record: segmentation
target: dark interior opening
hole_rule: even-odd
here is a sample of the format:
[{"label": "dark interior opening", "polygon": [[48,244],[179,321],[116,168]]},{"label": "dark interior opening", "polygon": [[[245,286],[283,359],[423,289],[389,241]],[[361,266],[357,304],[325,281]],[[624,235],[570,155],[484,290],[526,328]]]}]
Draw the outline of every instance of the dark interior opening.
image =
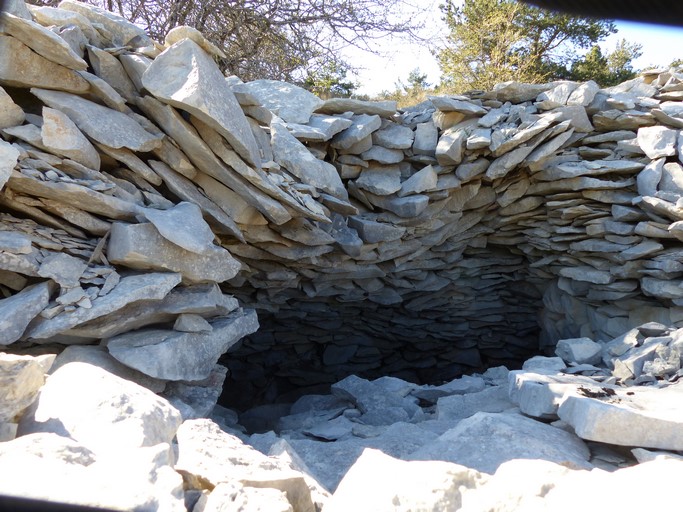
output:
[{"label": "dark interior opening", "polygon": [[[388,375],[419,384],[441,384],[463,375],[484,371],[488,368],[503,365],[515,370],[530,356],[550,352],[540,341],[540,313],[543,309],[543,294],[548,283],[529,270],[526,259],[505,249],[472,251],[450,270],[430,270],[426,279],[432,281],[432,291],[406,290],[395,304],[386,304],[388,295],[378,296],[370,288],[362,300],[346,302],[323,296],[291,298],[275,307],[276,299],[264,309],[264,294],[253,291],[251,304],[258,309],[260,329],[227,351],[219,362],[229,369],[219,404],[242,411],[264,404],[289,403],[306,394],[328,393],[330,385],[352,374],[369,380]],[[240,300],[248,305],[250,296],[245,296],[242,286]],[[391,283],[410,286],[407,276],[404,283]]]}]

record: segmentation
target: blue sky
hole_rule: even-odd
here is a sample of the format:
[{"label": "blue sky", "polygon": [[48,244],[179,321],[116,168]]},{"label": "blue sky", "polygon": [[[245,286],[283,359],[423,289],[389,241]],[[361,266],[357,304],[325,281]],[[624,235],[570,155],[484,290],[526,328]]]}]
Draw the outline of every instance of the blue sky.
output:
[{"label": "blue sky", "polygon": [[[417,68],[428,75],[428,81],[438,84],[440,73],[437,62],[427,49],[415,44],[406,44],[396,40],[384,39],[376,41],[377,51],[382,52],[380,56],[357,50],[346,50],[349,61],[362,68],[356,79],[361,83],[361,87],[357,92],[361,94],[375,95],[384,90],[394,90],[396,81],[400,79],[405,81],[410,71]],[[643,55],[634,63],[637,70],[667,65],[676,58],[683,58],[683,28],[675,28],[639,23],[616,21],[618,33],[610,37],[600,45],[606,51],[611,51],[622,38],[641,44],[643,48]],[[434,12],[429,17],[430,34],[438,44],[438,32],[443,30],[436,3],[432,3],[429,10]]]}]

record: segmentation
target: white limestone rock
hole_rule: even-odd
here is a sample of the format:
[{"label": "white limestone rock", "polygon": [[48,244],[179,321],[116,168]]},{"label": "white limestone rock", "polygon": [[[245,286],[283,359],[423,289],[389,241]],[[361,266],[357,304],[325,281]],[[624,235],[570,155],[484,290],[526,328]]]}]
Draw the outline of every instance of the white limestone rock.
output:
[{"label": "white limestone rock", "polygon": [[372,143],[390,149],[407,149],[411,147],[414,139],[414,133],[410,128],[394,123],[388,123],[387,125],[372,133]]},{"label": "white limestone rock", "polygon": [[[4,496],[46,502],[44,508],[77,508],[84,507],[109,510],[139,510],[181,512],[185,511],[183,496],[182,479],[171,467],[170,445],[163,443],[159,445],[135,450],[128,450],[108,456],[94,452],[82,443],[53,433],[27,434],[8,443],[0,443],[0,468],[5,476],[0,483],[0,493]],[[22,500],[22,504],[35,502]]]},{"label": "white limestone rock", "polygon": [[85,363],[73,362],[64,365],[51,374],[46,383],[41,389],[38,397],[22,418],[19,425],[18,434],[23,435],[42,432],[67,436],[81,443],[97,454],[111,455],[121,450],[129,450],[171,442],[181,422],[180,413],[166,401],[147,389],[109,373],[101,368]]},{"label": "white limestone rock", "polygon": [[178,459],[175,468],[184,475],[185,481],[190,488],[199,489],[210,489],[222,483],[238,483],[247,488],[269,489],[277,489],[285,493],[294,512],[315,512],[315,507],[311,498],[311,492],[302,474],[289,468],[286,464],[280,463],[277,459],[267,457],[244,443],[240,439],[221,430],[216,424],[208,419],[185,421],[177,432],[178,446]]},{"label": "white limestone rock", "polygon": [[402,461],[389,456],[378,450],[367,448],[362,454],[341,481],[331,500],[325,506],[325,512],[367,511],[386,512],[397,510],[427,511],[446,510],[460,510],[463,503],[463,493],[475,488],[481,483],[484,477],[478,471],[460,465],[437,461]]},{"label": "white limestone rock", "polygon": [[24,118],[25,118],[23,110],[18,106],[4,89],[0,86],[0,129],[16,126],[23,124]]},{"label": "white limestone rock", "polygon": [[16,423],[21,417],[24,412],[34,401],[40,389],[45,384],[45,375],[51,367],[55,358],[55,354],[48,354],[37,356],[28,356],[0,353],[0,423]]},{"label": "white limestone rock", "polygon": [[251,94],[264,106],[270,110],[277,116],[287,123],[296,123],[305,124],[309,123],[312,113],[322,106],[324,102],[314,94],[293,84],[276,80],[261,79],[245,83],[233,85],[233,90]]},{"label": "white limestone rock", "polygon": [[132,118],[122,113],[100,105],[75,95],[62,92],[32,88],[31,92],[47,105],[66,114],[85,134],[101,144],[115,148],[127,148],[133,151],[148,152],[161,146],[161,137],[148,132]]},{"label": "white limestone rock", "polygon": [[52,109],[47,107],[43,107],[43,124],[41,128],[41,139],[46,148],[60,155],[78,162],[85,166],[95,170],[100,170],[100,157],[96,150],[90,142],[83,134],[68,116],[58,110]]},{"label": "white limestone rock", "polygon": [[683,450],[683,439],[679,434],[683,420],[681,408],[677,406],[683,396],[683,388],[678,384],[661,389],[642,387],[618,388],[609,393],[605,393],[594,398],[578,392],[567,396],[560,406],[558,412],[559,417],[573,428],[580,438],[623,446],[633,446],[671,450]]},{"label": "white limestone rock", "polygon": [[[258,320],[254,310],[239,311],[211,321],[211,332],[185,332],[155,328],[147,328],[118,335],[105,341],[109,353],[120,362],[145,374],[158,379],[171,380],[197,381],[207,378],[210,374],[219,357],[243,337],[256,331],[258,327]],[[202,351],[190,350],[194,346],[202,346]]]},{"label": "white limestone rock", "polygon": [[[459,422],[457,426],[443,434],[435,441],[426,445],[411,454],[410,460],[441,460],[463,465],[485,473],[493,474],[502,463],[515,459],[541,459],[562,464],[574,469],[590,469],[589,459],[590,453],[585,444],[575,435],[518,414],[480,412]],[[510,443],[509,438],[514,438],[516,442]]]},{"label": "white limestone rock", "polygon": [[142,300],[161,299],[181,281],[180,273],[149,273],[123,277],[114,289],[106,295],[93,299],[91,309],[79,308],[72,311],[65,311],[52,318],[37,317],[29,326],[23,337],[36,341],[47,339],[71,328],[121,309],[131,303]]},{"label": "white limestone rock", "polygon": [[412,147],[414,153],[420,155],[434,156],[439,138],[436,125],[430,121],[431,122],[419,123],[417,126],[414,133],[414,139]]},{"label": "white limestone rock", "polygon": [[0,35],[0,55],[6,56],[11,55],[12,59],[6,58],[0,59],[0,84],[15,87],[37,87],[79,93],[86,93],[90,87],[87,81],[82,78],[76,71],[57,64],[34,52],[20,41],[10,36]]},{"label": "white limestone rock", "polygon": [[[211,281],[222,282],[234,277],[242,266],[225,248],[213,244],[204,246],[203,253],[193,252],[185,249],[163,237],[152,223],[126,224],[117,222],[112,224],[111,235],[107,251],[107,257],[112,263],[142,270],[166,270],[180,273],[185,281],[191,283]],[[182,232],[171,235],[174,239],[187,244],[190,240],[187,236],[181,237]]]},{"label": "white limestone rock", "polygon": [[593,341],[589,338],[584,337],[580,338],[563,339],[558,341],[555,352],[559,356],[567,363],[586,364],[597,364],[601,361],[602,345]]},{"label": "white limestone rock", "polygon": [[400,197],[418,193],[431,191],[437,188],[438,182],[438,175],[434,169],[430,164],[414,174],[402,183],[400,189],[397,194]]},{"label": "white limestone rock", "polygon": [[285,123],[275,117],[271,124],[271,143],[275,161],[296,176],[302,181],[341,199],[348,199],[348,194],[334,166],[317,158],[299,141],[288,131]]},{"label": "white limestone rock", "polygon": [[157,56],[142,77],[142,84],[149,92],[165,103],[188,111],[222,135],[244,160],[260,169],[261,159],[256,141],[242,110],[233,93],[216,64],[206,52],[196,43],[190,39],[184,39],[176,43]]},{"label": "white limestone rock", "polygon": [[144,30],[122,17],[106,10],[98,7],[74,0],[62,0],[59,4],[59,8],[65,10],[75,12],[80,14],[87,18],[94,25],[99,24],[103,26],[113,37],[111,42],[120,47],[130,46],[137,47],[144,47],[153,46],[153,42],[147,35]]},{"label": "white limestone rock", "polygon": [[318,113],[334,115],[348,112],[352,112],[357,115],[368,115],[372,116],[377,115],[383,118],[391,118],[397,111],[397,102],[392,100],[380,101],[365,101],[348,98],[331,98],[325,101],[316,111]]},{"label": "white limestone rock", "polygon": [[502,412],[515,407],[515,405],[508,397],[508,391],[506,386],[499,385],[485,388],[480,391],[445,396],[438,398],[436,407],[437,419],[442,420],[456,421],[470,417],[479,412],[488,412],[495,413]]},{"label": "white limestone rock", "polygon": [[214,247],[213,242],[215,236],[208,225],[204,220],[198,206],[188,202],[181,202],[167,210],[161,210],[147,209],[144,216],[150,221],[163,237],[178,246],[186,250],[200,255],[207,253]]},{"label": "white limestone rock", "polygon": [[0,345],[8,345],[20,339],[29,323],[43,310],[48,306],[51,294],[53,288],[47,280],[45,282],[26,287],[16,294],[0,300]]},{"label": "white limestone rock", "polygon": [[87,64],[69,45],[64,39],[50,30],[31,20],[15,16],[7,12],[1,12],[0,21],[4,33],[13,37],[32,49],[35,53],[57,64],[73,70],[87,70]]},{"label": "white limestone rock", "polygon": [[585,107],[591,104],[596,95],[600,89],[597,83],[591,80],[580,85],[572,91],[566,103],[569,106],[577,105]]},{"label": "white limestone rock", "polygon": [[638,128],[637,140],[638,144],[650,159],[655,159],[668,156],[672,156],[676,154],[677,130],[662,126],[651,126]]},{"label": "white limestone rock", "polygon": [[13,169],[17,165],[20,154],[19,150],[12,145],[0,139],[0,190],[2,190],[12,174]]},{"label": "white limestone rock", "polygon": [[225,53],[215,45],[206,39],[200,31],[193,27],[183,25],[181,26],[177,26],[168,31],[165,37],[164,42],[166,47],[169,47],[183,39],[191,39],[210,55],[222,58],[226,58]]},{"label": "white limestone rock", "polygon": [[352,117],[353,124],[341,132],[334,136],[331,142],[331,146],[343,150],[349,150],[357,144],[367,138],[370,145],[372,144],[371,135],[381,127],[381,118],[377,115],[359,114]]},{"label": "white limestone rock", "polygon": [[355,181],[356,185],[360,188],[378,195],[387,196],[399,191],[401,188],[401,172],[399,166],[383,166],[377,165],[366,169],[362,170],[360,176]]}]

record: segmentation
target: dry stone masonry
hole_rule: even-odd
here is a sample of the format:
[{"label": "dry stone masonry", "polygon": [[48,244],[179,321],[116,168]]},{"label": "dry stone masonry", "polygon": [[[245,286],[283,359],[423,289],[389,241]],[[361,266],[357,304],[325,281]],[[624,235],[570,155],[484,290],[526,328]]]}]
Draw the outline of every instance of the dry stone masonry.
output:
[{"label": "dry stone masonry", "polygon": [[[683,369],[683,71],[654,70],[605,90],[594,83],[500,84],[492,91],[437,97],[400,111],[391,101],[323,100],[291,83],[223,77],[213,58],[222,52],[191,27],[174,28],[162,45],[116,14],[72,0],[47,8],[10,0],[0,15],[0,346],[0,494],[128,510],[193,511],[490,510],[576,510],[582,507],[672,507],[683,472]],[[657,483],[656,490],[632,494],[644,481]]]}]

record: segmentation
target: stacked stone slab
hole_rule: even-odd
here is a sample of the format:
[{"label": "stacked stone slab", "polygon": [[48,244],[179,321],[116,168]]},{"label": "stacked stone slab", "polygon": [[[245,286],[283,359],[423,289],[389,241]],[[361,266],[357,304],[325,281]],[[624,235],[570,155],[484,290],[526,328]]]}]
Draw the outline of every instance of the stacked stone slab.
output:
[{"label": "stacked stone slab", "polygon": [[[221,51],[188,27],[177,28],[162,45],[122,18],[75,1],[65,0],[58,9],[13,2],[3,15],[0,39],[0,200],[3,210],[0,252],[1,315],[7,324],[2,343],[14,351],[103,343],[117,361],[164,382],[198,382],[209,377],[216,359],[256,326],[255,314],[238,306],[258,309],[262,328],[223,359],[237,395],[252,386],[271,399],[296,386],[332,383],[350,373],[372,376],[390,373],[411,380],[443,380],[484,366],[519,361],[540,350],[552,351],[557,339],[585,337],[606,342],[649,320],[678,328],[683,320],[680,251],[683,187],[680,131],[683,127],[683,74],[674,69],[654,71],[615,87],[601,90],[595,83],[501,84],[489,92],[433,98],[400,112],[394,103],[336,99],[324,101],[294,85],[264,80],[247,83],[222,75],[212,57]],[[202,358],[183,355],[196,344],[208,348]]]}]

